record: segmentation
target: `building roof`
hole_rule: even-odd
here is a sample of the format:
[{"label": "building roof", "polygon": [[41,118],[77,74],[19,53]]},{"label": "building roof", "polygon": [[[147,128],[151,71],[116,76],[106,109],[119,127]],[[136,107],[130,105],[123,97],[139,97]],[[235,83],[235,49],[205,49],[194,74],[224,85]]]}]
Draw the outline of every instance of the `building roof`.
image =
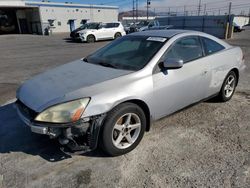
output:
[{"label": "building roof", "polygon": [[147,36],[162,37],[170,38],[178,34],[190,32],[193,32],[188,30],[182,30],[170,29],[168,30],[151,30],[140,32],[136,32],[131,34],[131,35],[138,36]]},{"label": "building roof", "polygon": [[19,1],[15,0],[11,1],[7,0],[0,0],[0,7],[24,7],[25,6],[25,2],[24,1],[20,1],[20,0]]},{"label": "building roof", "polygon": [[44,2],[19,0],[0,0],[0,7],[55,7],[72,8],[88,8],[105,9],[119,9],[119,7],[117,6],[96,5],[88,4],[80,4],[66,3],[48,2]]},{"label": "building roof", "polygon": [[84,4],[80,4],[66,3],[49,2],[45,2],[29,1],[25,1],[25,5],[32,6],[39,6],[52,7],[56,7],[73,8],[91,8],[108,9],[117,9],[120,7],[116,6],[112,6],[100,5]]}]

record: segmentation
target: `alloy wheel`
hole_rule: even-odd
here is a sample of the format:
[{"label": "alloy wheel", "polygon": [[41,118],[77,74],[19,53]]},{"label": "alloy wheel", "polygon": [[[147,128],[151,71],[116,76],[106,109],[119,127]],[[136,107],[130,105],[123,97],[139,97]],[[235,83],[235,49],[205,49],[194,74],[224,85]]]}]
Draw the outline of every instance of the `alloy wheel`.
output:
[{"label": "alloy wheel", "polygon": [[235,88],[236,82],[235,82],[236,80],[234,76],[233,75],[229,75],[226,81],[226,83],[224,89],[224,93],[226,98],[232,97],[231,96],[233,93]]},{"label": "alloy wheel", "polygon": [[129,113],[125,114],[119,118],[118,119],[113,128],[112,135],[112,141],[115,147],[116,147],[119,149],[125,149],[131,146],[136,141],[139,136],[141,128],[141,121],[138,115],[134,113]]}]

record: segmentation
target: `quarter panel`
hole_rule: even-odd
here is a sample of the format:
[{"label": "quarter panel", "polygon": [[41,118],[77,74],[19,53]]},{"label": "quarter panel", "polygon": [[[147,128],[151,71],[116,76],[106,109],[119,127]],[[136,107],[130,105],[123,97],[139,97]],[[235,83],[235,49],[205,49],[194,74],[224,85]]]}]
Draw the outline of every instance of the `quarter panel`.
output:
[{"label": "quarter panel", "polygon": [[235,47],[232,47],[223,51],[206,57],[206,60],[210,62],[211,66],[212,78],[209,90],[209,94],[211,95],[219,92],[221,88],[225,78],[229,71],[235,68],[239,69],[240,64],[241,60],[240,53],[241,50],[239,48]]}]

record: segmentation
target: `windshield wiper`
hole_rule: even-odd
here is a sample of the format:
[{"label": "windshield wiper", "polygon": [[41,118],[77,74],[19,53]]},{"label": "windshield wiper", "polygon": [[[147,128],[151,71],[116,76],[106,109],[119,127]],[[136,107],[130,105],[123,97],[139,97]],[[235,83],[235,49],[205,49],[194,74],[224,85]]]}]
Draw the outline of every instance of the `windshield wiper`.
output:
[{"label": "windshield wiper", "polygon": [[112,64],[105,62],[101,62],[97,63],[97,64],[107,67],[109,67],[117,69],[117,67]]},{"label": "windshield wiper", "polygon": [[82,61],[87,62],[88,62],[88,59],[86,57],[82,59]]},{"label": "windshield wiper", "polygon": [[[114,65],[106,62],[96,62],[98,63],[94,62],[92,63],[94,64],[98,64],[102,66],[109,67],[117,69],[118,68]],[[87,63],[91,63],[93,62],[89,62],[87,58],[85,58],[81,60]]]}]

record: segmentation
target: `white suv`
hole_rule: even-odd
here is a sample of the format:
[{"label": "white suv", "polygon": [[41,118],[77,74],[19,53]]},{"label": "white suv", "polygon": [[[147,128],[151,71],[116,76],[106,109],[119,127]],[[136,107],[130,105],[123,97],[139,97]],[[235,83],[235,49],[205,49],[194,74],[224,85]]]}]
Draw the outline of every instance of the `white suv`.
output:
[{"label": "white suv", "polygon": [[111,39],[115,39],[122,36],[126,35],[126,33],[123,26],[120,22],[112,22],[108,23],[89,23],[86,29],[79,31],[78,30],[78,34],[77,38],[78,38],[83,42],[93,42],[101,40]]}]

